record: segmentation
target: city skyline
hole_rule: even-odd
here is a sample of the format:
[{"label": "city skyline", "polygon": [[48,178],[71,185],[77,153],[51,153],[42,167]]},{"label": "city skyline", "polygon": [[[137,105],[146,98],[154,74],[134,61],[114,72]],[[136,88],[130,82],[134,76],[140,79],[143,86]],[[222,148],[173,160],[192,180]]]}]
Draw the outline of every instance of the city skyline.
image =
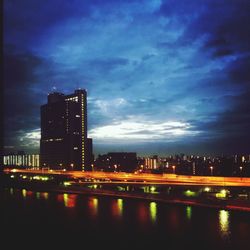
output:
[{"label": "city skyline", "polygon": [[55,90],[67,94],[78,88],[88,89],[88,134],[93,140],[94,155],[115,151],[133,151],[141,155],[162,155],[178,153],[214,155],[223,153],[228,154],[249,154],[250,104],[250,80],[248,70],[250,66],[250,31],[246,24],[250,22],[250,3],[244,0],[236,1],[202,1],[202,5],[196,1],[109,1],[39,1],[4,1],[4,146],[6,151],[39,152],[40,128],[40,106],[46,102],[47,94]]}]

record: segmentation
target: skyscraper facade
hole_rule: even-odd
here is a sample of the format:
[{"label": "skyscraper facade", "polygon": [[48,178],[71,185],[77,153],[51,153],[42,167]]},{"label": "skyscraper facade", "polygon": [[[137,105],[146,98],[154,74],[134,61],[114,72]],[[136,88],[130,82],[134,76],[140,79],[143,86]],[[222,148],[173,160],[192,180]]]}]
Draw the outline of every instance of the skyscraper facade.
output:
[{"label": "skyscraper facade", "polygon": [[55,169],[80,170],[90,170],[91,168],[88,157],[88,153],[90,149],[87,149],[88,144],[87,135],[87,91],[79,89],[72,94],[66,95],[56,92],[50,93],[48,96],[48,103],[41,106],[41,130],[40,153],[40,166]]}]

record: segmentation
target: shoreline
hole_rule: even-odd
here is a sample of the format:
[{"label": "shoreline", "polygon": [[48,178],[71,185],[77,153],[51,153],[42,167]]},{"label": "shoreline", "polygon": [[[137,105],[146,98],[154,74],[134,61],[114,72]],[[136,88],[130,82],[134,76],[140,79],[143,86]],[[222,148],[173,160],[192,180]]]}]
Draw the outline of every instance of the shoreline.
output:
[{"label": "shoreline", "polygon": [[190,199],[184,198],[177,195],[173,197],[163,197],[159,195],[155,194],[135,193],[124,191],[102,190],[95,190],[87,188],[71,187],[67,187],[67,188],[54,185],[29,185],[26,183],[19,183],[15,185],[5,185],[4,188],[24,189],[35,192],[49,192],[56,193],[79,194],[92,195],[122,198],[134,199],[145,200],[153,202],[159,202],[169,204],[175,204],[195,206],[211,208],[229,210],[242,211],[246,212],[250,212],[250,201],[246,201],[242,200],[239,201],[235,200],[214,200],[206,199],[202,200],[198,198]]}]

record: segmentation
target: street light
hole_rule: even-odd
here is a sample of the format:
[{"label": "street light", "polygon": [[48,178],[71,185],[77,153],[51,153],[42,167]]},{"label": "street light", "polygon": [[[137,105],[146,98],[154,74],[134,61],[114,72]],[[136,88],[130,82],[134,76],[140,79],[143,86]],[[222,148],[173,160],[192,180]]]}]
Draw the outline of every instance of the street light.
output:
[{"label": "street light", "polygon": [[46,163],[44,163],[42,169],[43,172],[46,166]]},{"label": "street light", "polygon": [[211,177],[213,174],[213,166],[210,166],[211,173]]},{"label": "street light", "polygon": [[241,165],[240,168],[240,174],[242,178],[242,171],[243,167]]},{"label": "street light", "polygon": [[172,166],[173,170],[173,174],[175,174],[175,170],[176,166],[174,165]]}]

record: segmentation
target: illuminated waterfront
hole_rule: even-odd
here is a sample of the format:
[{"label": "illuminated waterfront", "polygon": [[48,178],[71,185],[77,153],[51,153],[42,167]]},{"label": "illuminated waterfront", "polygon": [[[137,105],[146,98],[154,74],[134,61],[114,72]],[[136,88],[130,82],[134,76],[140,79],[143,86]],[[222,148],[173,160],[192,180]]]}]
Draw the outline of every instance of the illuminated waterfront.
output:
[{"label": "illuminated waterfront", "polygon": [[[170,249],[179,249],[183,244],[189,247],[202,246],[202,248],[211,247],[214,249],[249,249],[250,212],[229,211],[220,209],[203,208],[183,205],[167,204],[157,202],[120,198],[96,196],[92,195],[57,193],[49,192],[34,192],[22,189],[5,188],[1,194],[1,203],[4,214],[3,223],[6,239],[14,237],[23,240],[21,244],[25,244],[25,240],[34,241],[42,240],[41,244],[67,245],[80,244],[95,247],[100,244],[104,249],[107,245],[114,246],[120,242],[124,247],[133,245],[137,246],[159,246],[163,244],[170,247]],[[13,244],[10,240],[8,244]]]}]

